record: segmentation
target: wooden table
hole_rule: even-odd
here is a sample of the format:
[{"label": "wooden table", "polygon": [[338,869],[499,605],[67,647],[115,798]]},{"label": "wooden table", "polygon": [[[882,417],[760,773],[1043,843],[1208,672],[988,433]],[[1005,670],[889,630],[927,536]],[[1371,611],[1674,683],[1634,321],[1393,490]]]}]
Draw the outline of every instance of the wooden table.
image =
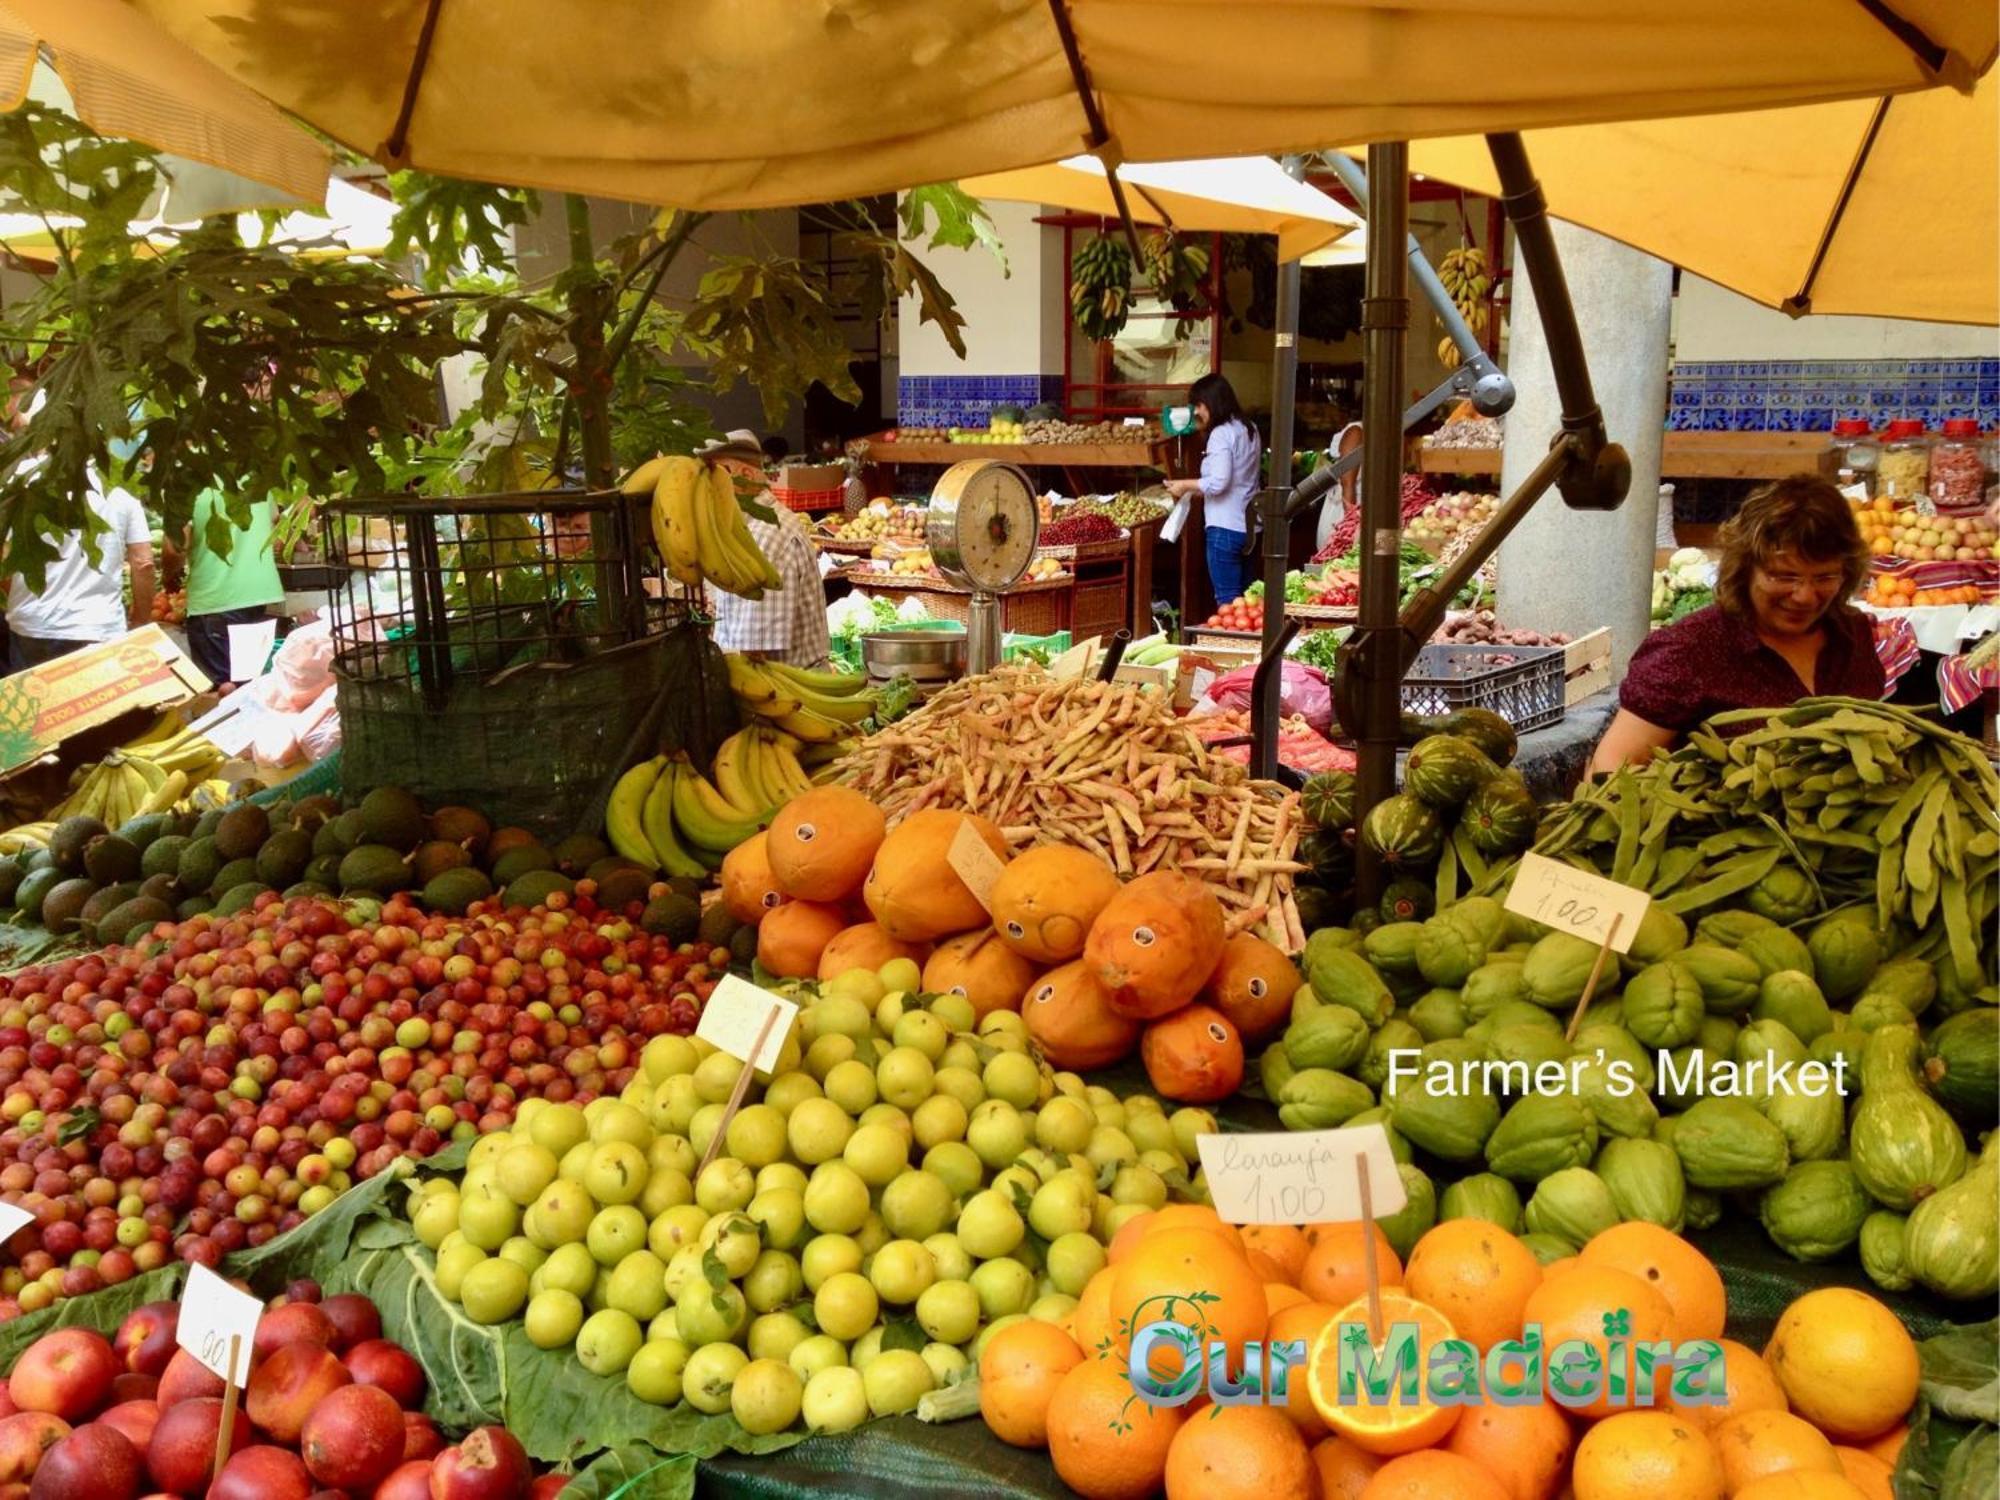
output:
[{"label": "wooden table", "polygon": [[[865,440],[862,459],[869,466],[896,464],[949,466],[968,459],[986,459],[1028,467],[1053,467],[1062,469],[1071,494],[1087,493],[1089,486],[1080,482],[1076,471],[1095,469],[1165,469],[1172,440],[1165,437],[1129,442],[985,444],[917,441],[886,441],[881,433]],[[878,488],[872,483],[868,487],[873,494]]]},{"label": "wooden table", "polygon": [[[1663,436],[1662,477],[1672,479],[1772,480],[1803,472],[1818,472],[1820,455],[1828,443],[1825,433],[1749,433],[1670,431]],[[1501,448],[1442,448],[1415,446],[1415,465],[1421,473],[1498,476],[1501,464]]]}]

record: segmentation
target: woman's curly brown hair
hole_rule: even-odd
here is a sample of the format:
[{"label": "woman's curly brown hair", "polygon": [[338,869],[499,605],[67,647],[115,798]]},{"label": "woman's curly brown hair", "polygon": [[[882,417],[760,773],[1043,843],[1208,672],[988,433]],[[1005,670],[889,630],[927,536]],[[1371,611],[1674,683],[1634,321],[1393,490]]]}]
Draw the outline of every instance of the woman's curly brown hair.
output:
[{"label": "woman's curly brown hair", "polygon": [[1750,587],[1751,571],[1785,550],[1812,564],[1838,560],[1843,568],[1842,592],[1834,608],[1852,596],[1867,575],[1870,555],[1848,502],[1832,484],[1816,475],[1798,474],[1772,483],[1753,493],[1720,531],[1722,554],[1715,591],[1718,604],[1731,615],[1751,615]]}]

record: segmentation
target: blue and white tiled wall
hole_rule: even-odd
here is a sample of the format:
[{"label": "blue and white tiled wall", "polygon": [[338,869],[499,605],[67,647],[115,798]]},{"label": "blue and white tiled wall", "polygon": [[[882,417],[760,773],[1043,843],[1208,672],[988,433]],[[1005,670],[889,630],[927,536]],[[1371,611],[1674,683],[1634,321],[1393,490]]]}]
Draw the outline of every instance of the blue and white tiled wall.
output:
[{"label": "blue and white tiled wall", "polygon": [[1025,375],[980,375],[901,376],[898,381],[898,407],[896,418],[899,425],[921,427],[984,426],[993,405],[1011,402],[1024,407],[1043,402],[1061,404],[1064,384],[1061,375]]},{"label": "blue and white tiled wall", "polygon": [[1935,431],[1947,420],[1971,418],[1985,430],[2000,426],[2000,358],[1914,360],[1677,362],[1672,371],[1668,425],[1671,430],[1734,432],[1829,432],[1837,419],[1862,417],[1877,429],[1896,419],[1918,419]]}]

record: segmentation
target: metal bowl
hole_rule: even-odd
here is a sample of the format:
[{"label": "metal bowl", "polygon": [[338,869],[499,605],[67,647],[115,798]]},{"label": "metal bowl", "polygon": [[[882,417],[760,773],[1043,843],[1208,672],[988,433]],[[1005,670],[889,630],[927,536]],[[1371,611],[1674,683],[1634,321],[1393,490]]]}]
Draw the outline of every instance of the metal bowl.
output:
[{"label": "metal bowl", "polygon": [[861,638],[864,665],[872,687],[884,686],[897,675],[908,675],[921,696],[928,697],[964,675],[967,662],[967,635],[962,631],[910,630],[889,630],[864,633]]}]

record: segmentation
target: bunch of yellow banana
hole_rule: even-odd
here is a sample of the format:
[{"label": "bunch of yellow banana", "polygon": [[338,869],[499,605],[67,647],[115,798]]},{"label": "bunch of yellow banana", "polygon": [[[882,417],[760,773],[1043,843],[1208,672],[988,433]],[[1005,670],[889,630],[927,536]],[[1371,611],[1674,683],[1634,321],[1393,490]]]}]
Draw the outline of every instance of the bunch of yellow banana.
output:
[{"label": "bunch of yellow banana", "polygon": [[0,833],[0,856],[11,856],[35,849],[47,847],[57,825],[54,821],[40,821],[20,825]]},{"label": "bunch of yellow banana", "polygon": [[877,702],[865,675],[806,670],[778,662],[753,661],[736,653],[725,656],[732,691],[745,717],[772,726],[807,746],[842,745],[859,735],[859,726],[873,715]]},{"label": "bunch of yellow banana", "polygon": [[[1490,306],[1488,300],[1491,283],[1482,251],[1475,246],[1460,246],[1446,253],[1437,265],[1438,278],[1476,339],[1484,339],[1490,325]],[[1438,358],[1448,368],[1455,368],[1461,361],[1460,352],[1452,339],[1447,335],[1438,345]]]},{"label": "bunch of yellow banana", "polygon": [[621,492],[630,496],[651,495],[651,522],[656,545],[671,577],[688,586],[699,587],[705,579],[723,591],[754,600],[781,583],[780,575],[755,541],[736,495],[735,482],[728,470],[686,455],[665,455],[640,464],[622,483]]},{"label": "bunch of yellow banana", "polygon": [[169,770],[159,762],[120,750],[114,751],[86,772],[69,797],[49,811],[56,821],[75,816],[89,816],[114,829],[135,816],[171,810],[186,794],[189,784],[188,773],[180,769]]},{"label": "bunch of yellow banana", "polygon": [[[755,781],[756,794],[739,800],[728,795],[693,765],[686,754],[661,755],[632,768],[616,783],[606,812],[606,832],[616,852],[650,870],[699,879],[720,868],[723,856],[768,825],[777,807],[789,796],[764,798],[762,780]],[[748,768],[760,777],[765,766],[759,760],[742,761],[741,734],[722,747],[730,754],[730,783],[738,784]]]}]

